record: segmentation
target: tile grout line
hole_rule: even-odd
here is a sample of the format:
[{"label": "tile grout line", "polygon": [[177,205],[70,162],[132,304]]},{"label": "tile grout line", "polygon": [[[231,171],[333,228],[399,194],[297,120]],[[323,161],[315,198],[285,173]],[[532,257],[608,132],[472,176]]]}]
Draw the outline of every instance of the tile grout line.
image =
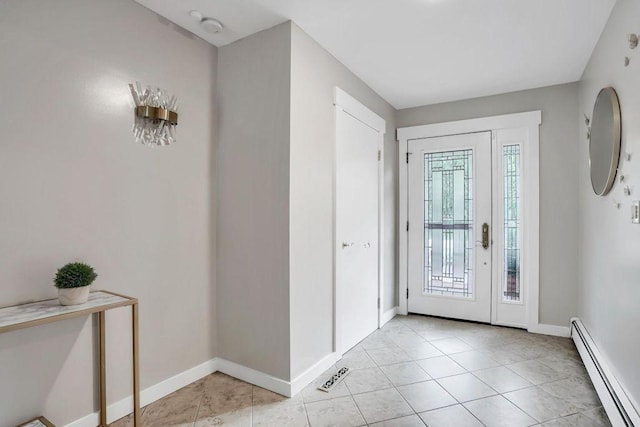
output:
[{"label": "tile grout line", "polygon": [[[413,411],[413,415],[419,416],[418,417],[422,423],[426,425],[415,409],[408,401],[404,395],[400,392],[397,387],[391,380],[385,372],[380,367],[375,360],[372,359],[373,361],[383,374],[388,380],[392,386],[392,387],[398,394],[412,411]],[[382,420],[385,421],[389,421],[387,420]],[[428,373],[426,374],[430,376]],[[397,418],[393,418],[391,419],[395,419]],[[422,369],[419,365],[418,366]]]},{"label": "tile grout line", "polygon": [[[426,424],[422,418],[412,405],[411,405],[402,393],[397,388],[393,382],[392,383],[392,384],[398,393],[403,399],[411,409],[414,412],[415,416],[416,414],[422,423],[426,425]],[[437,380],[430,375],[420,364],[416,363],[416,365],[428,375],[431,379],[433,381]],[[430,344],[439,351],[442,352],[442,350],[441,350],[432,344],[427,340],[424,341]],[[410,330],[420,336],[415,330],[410,327],[408,327]],[[445,392],[451,396],[455,401],[459,403],[458,401],[445,390]],[[430,358],[425,358],[427,359],[419,359],[422,360],[426,360]],[[441,387],[442,387],[438,382],[437,384]],[[439,356],[433,356],[436,357],[441,357]],[[449,406],[454,406],[452,405],[446,405]],[[442,354],[446,356],[444,353]],[[389,381],[391,382],[390,378]],[[413,383],[416,384],[418,383]],[[429,411],[424,411],[427,412]]]},{"label": "tile grout line", "polygon": [[[369,426],[370,423],[369,422],[365,417],[356,400],[353,394],[350,394],[351,395],[350,396],[356,407],[360,415],[365,422],[365,425]],[[347,388],[349,391],[351,393],[351,392],[347,385]]]},{"label": "tile grout line", "polygon": [[[438,382],[436,378],[432,377],[421,365],[416,363],[419,368],[420,368],[431,377],[431,380],[436,381],[437,384],[444,389],[446,393],[452,397],[457,403],[452,405],[445,406],[431,410],[432,411],[438,410],[449,407],[456,406],[460,406],[479,422],[481,425],[485,426],[485,424],[480,420],[470,411],[466,407],[462,402],[458,401],[458,399],[453,396]],[[421,414],[416,412],[416,414],[419,418],[421,422],[426,425],[427,424],[420,415]],[[443,353],[443,355],[448,357],[451,361],[452,359],[447,354]],[[466,373],[471,373],[470,371],[458,364],[460,366],[468,372]],[[413,332],[417,334],[416,331],[409,327]],[[437,349],[442,352],[443,351],[435,346],[433,346]],[[427,340],[428,343],[432,345],[430,341]],[[409,405],[414,411],[415,413],[415,409]],[[431,411],[426,411],[423,413],[430,412]],[[401,396],[403,395],[398,391]],[[458,363],[455,361],[454,359],[454,363]],[[426,360],[425,358],[421,360]],[[492,390],[494,389],[490,387]]]},{"label": "tile grout line", "polygon": [[[445,354],[449,359],[460,366],[473,376],[475,378],[476,378],[484,384],[486,385],[497,393],[497,395],[502,396],[502,393],[500,393],[496,390],[491,387],[487,384],[483,382],[480,378],[478,378],[470,371],[460,365],[454,360],[451,358],[449,354]],[[483,425],[485,425],[479,418],[463,404],[467,402],[462,402],[458,401],[458,399],[452,396],[453,399],[470,414]],[[446,391],[446,389],[438,382],[436,378],[432,379],[437,382],[440,387],[441,387]],[[461,339],[462,341],[468,345],[473,349],[474,349],[472,345],[469,343]],[[493,359],[489,356],[487,356],[491,359],[495,361],[493,362],[499,363]],[[533,419],[537,421],[537,419],[533,417],[530,417]],[[530,416],[527,412],[523,411],[526,414]],[[479,400],[484,398],[478,398],[480,399],[476,399],[474,400]],[[409,327],[412,330],[417,333],[416,331]],[[503,398],[507,399],[510,402],[507,398],[503,396]],[[456,337],[456,338],[460,339],[461,338]],[[450,396],[450,393],[447,392]],[[501,365],[499,366],[503,366],[505,365]],[[444,377],[442,378],[446,378],[448,377]],[[431,343],[430,341],[427,342]],[[521,408],[518,409],[522,410]],[[441,351],[440,349],[438,348]]]},{"label": "tile grout line", "polygon": [[[535,361],[554,371],[564,373],[573,372],[573,369],[566,369],[562,371],[539,361],[548,357],[555,357],[559,359],[567,359],[569,362],[574,360],[567,348],[563,345],[554,345],[550,342],[550,350],[556,349],[557,352],[551,356],[547,355],[532,357],[525,357],[519,356],[519,352],[512,355],[525,359],[521,361],[510,363],[501,363],[491,357],[489,353],[493,347],[486,347],[476,348],[463,339],[454,334],[451,337],[459,340],[469,345],[470,349],[460,352],[445,354],[441,356],[461,367],[464,372],[459,374],[449,375],[438,378],[433,378],[417,361],[428,360],[439,356],[434,356],[421,359],[414,359],[413,356],[408,356],[406,348],[411,346],[412,341],[403,341],[403,344],[399,344],[391,338],[388,338],[394,334],[391,330],[382,332],[388,336],[381,336],[383,339],[382,347],[367,349],[362,346],[360,350],[370,359],[372,364],[371,368],[375,368],[383,374],[381,378],[386,378],[389,385],[382,388],[354,394],[349,386],[345,383],[345,388],[348,394],[347,396],[339,396],[320,400],[335,400],[344,397],[350,397],[362,419],[367,422],[355,398],[360,395],[380,391],[393,389],[402,399],[411,413],[382,420],[376,421],[374,423],[389,421],[407,417],[417,416],[424,425],[425,422],[420,415],[407,400],[400,391],[399,387],[426,382],[433,381],[447,393],[453,399],[454,403],[429,410],[422,413],[426,413],[454,406],[459,406],[469,413],[482,424],[483,424],[465,405],[470,402],[500,396],[515,408],[537,421],[537,419],[509,399],[506,394],[523,390],[536,388],[545,393],[555,398],[556,396],[542,388],[545,385],[573,378],[589,381],[588,377],[585,377],[578,374],[570,374],[566,377],[556,378],[536,384],[530,384],[529,386],[501,393],[496,390],[475,374],[478,372],[487,369],[500,368],[498,367],[506,368],[509,372],[526,381],[529,381],[509,367],[521,363]],[[440,382],[440,380],[467,373],[498,394],[492,396],[482,397],[464,402],[460,401],[451,394]],[[399,365],[402,364],[413,364],[418,366],[419,370],[427,375],[428,379],[405,384],[397,385],[392,381],[390,375],[382,368],[386,366]],[[483,354],[488,358],[494,361],[498,366],[479,369],[472,371],[459,364],[452,356],[470,351],[475,351]],[[380,364],[371,356],[370,352],[376,352],[383,349],[387,349],[393,352],[400,350],[404,353],[411,359],[387,364]],[[573,403],[564,397],[559,397],[560,400],[576,408],[576,411],[558,418],[554,418],[549,421],[570,417],[579,414],[597,422],[599,420],[586,414],[586,413],[603,407],[601,406],[589,407],[577,403]],[[255,424],[254,409],[254,403],[256,387],[252,385],[251,392],[251,411],[250,415],[251,425]],[[191,425],[195,426],[202,408],[204,397],[206,393],[206,389],[201,393],[196,412],[196,418]],[[427,340],[414,329],[401,321],[403,330],[405,328],[423,339],[422,343],[426,343],[432,345],[432,341]],[[307,408],[308,404],[321,402],[306,402],[303,396],[302,403],[306,417],[307,423],[311,425],[309,414]],[[528,352],[528,342],[524,342],[524,354],[537,354],[534,352]],[[518,345],[518,340],[514,338],[508,341],[514,345]],[[147,407],[143,407],[141,412],[145,415]],[[511,354],[511,351],[506,350],[504,351]],[[420,345],[421,341],[415,344]]]},{"label": "tile grout line", "polygon": [[[311,427],[311,423],[309,415],[307,408],[307,402],[305,402],[304,396],[301,394],[302,405],[305,412],[306,417],[308,426]],[[302,390],[299,392],[302,393]]]},{"label": "tile grout line", "polygon": [[539,420],[531,414],[530,414],[510,399],[508,397],[504,396],[502,397],[505,399],[514,406],[537,422],[539,424],[545,423],[551,421],[553,420],[541,421]]},{"label": "tile grout line", "polygon": [[[393,383],[386,373],[382,370],[378,364],[371,356],[363,346],[363,351],[368,355],[376,366],[382,373],[387,379],[391,385],[391,387],[382,389],[380,390],[385,390],[393,388],[413,412],[413,415],[417,415],[417,413],[413,407],[409,403],[406,399]],[[369,423],[364,416],[358,405],[356,399],[352,396],[354,396],[347,384],[345,384],[347,388],[351,394],[352,398],[366,423],[369,425]],[[402,418],[400,417],[391,418],[391,419],[375,421],[380,422],[388,421],[393,419]],[[418,416],[423,423],[422,419]],[[373,390],[376,391],[381,391],[379,390]],[[364,394],[363,392],[359,394]]]},{"label": "tile grout line", "polygon": [[[418,367],[424,371],[431,379],[432,381],[436,381],[436,383],[445,390],[445,392],[451,396],[457,403],[452,405],[448,405],[438,408],[432,409],[435,410],[442,409],[448,407],[459,405],[461,405],[461,403],[439,384],[434,377],[430,374],[419,364],[414,361]],[[427,424],[420,415],[409,403],[399,390],[398,392],[403,398],[418,417],[423,424],[427,425]],[[429,341],[425,339],[425,341],[441,352],[443,356],[448,356],[437,347],[435,346]],[[416,332],[412,327],[407,327],[412,331],[418,335],[422,336]],[[426,360],[430,358],[420,359],[421,360]],[[428,410],[423,412],[429,412]],[[439,356],[433,356],[436,357],[441,357]],[[416,384],[418,383],[413,383]]]},{"label": "tile grout line", "polygon": [[[448,407],[459,405],[468,413],[482,425],[485,426],[487,425],[485,424],[472,412],[461,402],[459,402],[456,398],[452,396],[452,398],[458,402],[456,405],[451,405],[440,408],[435,409],[435,410],[442,409]],[[426,425],[428,424],[422,419],[422,418],[419,414],[417,414],[421,421]],[[409,327],[414,333],[418,333],[415,330]],[[437,382],[437,378],[433,378],[431,379]],[[418,366],[424,370],[420,364],[417,364]],[[432,345],[430,341],[425,341]],[[442,387],[442,386],[439,382],[438,384]],[[431,375],[427,373],[430,377],[431,377]],[[464,369],[466,370],[467,369],[463,367],[463,369]],[[468,371],[466,371],[470,373],[472,372]],[[467,344],[471,346],[471,345],[467,343]],[[426,411],[424,412],[428,412],[430,411]],[[496,363],[498,363],[497,360]],[[446,356],[448,356],[447,354]],[[426,370],[425,371],[426,373]],[[475,375],[474,376],[475,378]],[[444,387],[443,388],[444,390]],[[446,389],[445,390],[446,392]],[[496,391],[497,393],[497,390]]]},{"label": "tile grout line", "polygon": [[[512,404],[529,416],[540,423],[544,423],[563,418],[571,416],[578,414],[581,414],[586,411],[579,411],[549,420],[545,421],[540,421],[534,416],[521,407],[515,402],[510,399],[506,396],[502,396],[506,399]],[[565,403],[572,405],[572,404],[563,398],[558,397],[554,396],[542,389],[541,391],[550,395],[551,397],[559,399]],[[532,385],[534,386],[514,391],[518,391],[525,390],[531,388],[539,388],[539,385]],[[543,384],[549,384],[549,382]]]},{"label": "tile grout line", "polygon": [[[436,410],[452,406],[460,405],[476,419],[482,424],[484,425],[472,412],[468,410],[464,404],[470,402],[496,396],[501,396],[505,399],[510,403],[537,422],[541,422],[536,418],[510,400],[508,397],[503,395],[507,393],[502,393],[496,390],[474,374],[473,372],[462,366],[457,363],[451,356],[451,354],[458,354],[463,353],[469,351],[478,351],[481,349],[476,349],[470,344],[462,338],[454,335],[453,337],[462,341],[466,344],[470,346],[471,350],[466,350],[462,352],[458,352],[454,353],[444,354],[447,358],[455,363],[467,372],[464,372],[472,375],[472,376],[495,392],[496,394],[489,396],[482,397],[464,402],[460,401],[449,393],[443,385],[438,381],[439,379],[448,378],[458,375],[463,375],[465,374],[456,374],[439,378],[432,378],[444,391],[454,399],[457,403],[453,405],[449,405],[438,408],[432,410]],[[539,384],[535,384],[531,383],[531,386],[525,387],[507,392],[508,393],[515,391],[523,390],[529,388],[538,387],[541,385],[547,384],[558,381],[561,381],[567,378],[563,378],[558,380],[557,379],[547,382]],[[520,375],[516,372],[509,368],[508,368],[507,364],[500,364],[499,362],[487,355],[488,358],[492,360],[496,363],[498,363],[498,367],[503,367],[507,368],[511,372],[526,381],[529,381]],[[558,419],[578,414],[581,414],[586,411],[579,411],[556,419]],[[407,326],[410,330],[420,336],[414,329],[409,326]],[[531,360],[537,360],[545,357],[541,357],[522,361],[525,362]],[[562,401],[570,405],[572,404],[561,397]],[[414,412],[414,414],[419,415],[411,405],[409,405]],[[379,369],[381,366],[374,361]],[[433,345],[431,341],[427,340],[425,341]],[[424,370],[420,364],[416,364],[421,368]],[[420,359],[421,360],[426,360],[430,358]],[[397,388],[396,389],[400,394],[404,398]],[[405,363],[403,362],[398,362],[398,364]],[[436,347],[438,350],[443,351],[437,347]],[[514,364],[523,362],[515,362]],[[542,391],[547,392],[543,388]],[[385,374],[384,370],[380,369]],[[388,366],[387,364],[382,366]],[[424,412],[430,412],[429,410]],[[488,369],[493,369],[491,368],[485,368]],[[386,377],[391,381],[390,378]],[[391,383],[394,385],[395,389],[395,384]],[[571,378],[572,376],[567,377]],[[515,342],[511,342],[515,344]],[[552,369],[554,368],[548,367]]]},{"label": "tile grout line", "polygon": [[198,420],[199,415],[202,402],[206,388],[205,388],[201,394],[199,400],[197,409],[195,413],[195,418],[192,424],[192,427],[195,427],[195,425]]}]

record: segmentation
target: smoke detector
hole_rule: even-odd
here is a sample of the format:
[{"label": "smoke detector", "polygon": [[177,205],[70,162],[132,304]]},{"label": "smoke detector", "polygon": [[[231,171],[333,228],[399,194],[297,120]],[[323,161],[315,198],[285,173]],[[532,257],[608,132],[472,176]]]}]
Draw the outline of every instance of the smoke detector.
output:
[{"label": "smoke detector", "polygon": [[214,19],[210,18],[205,18],[201,20],[200,24],[202,28],[206,31],[210,33],[216,34],[221,32],[223,29],[223,25],[218,21]]},{"label": "smoke detector", "polygon": [[190,16],[191,16],[198,21],[202,29],[207,32],[214,34],[218,34],[222,31],[224,27],[223,27],[222,23],[215,19],[207,17],[203,17],[202,13],[196,10],[190,11]]}]

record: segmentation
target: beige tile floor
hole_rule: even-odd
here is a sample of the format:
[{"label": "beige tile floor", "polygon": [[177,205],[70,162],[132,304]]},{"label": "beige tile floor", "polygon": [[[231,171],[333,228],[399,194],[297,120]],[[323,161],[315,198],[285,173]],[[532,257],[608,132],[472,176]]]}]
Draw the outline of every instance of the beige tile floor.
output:
[{"label": "beige tile floor", "polygon": [[[553,427],[576,426],[610,426],[609,422],[577,353],[570,339],[530,334],[520,330],[419,316],[399,316],[368,337],[348,353],[332,368],[297,396],[289,399],[220,373],[212,374],[142,409],[143,426],[182,426],[186,427],[231,426],[425,426],[499,426],[512,427],[538,425]],[[316,390],[317,385],[341,366],[350,366],[353,370],[330,394]],[[127,417],[111,425],[117,427],[132,426],[131,418]]]}]

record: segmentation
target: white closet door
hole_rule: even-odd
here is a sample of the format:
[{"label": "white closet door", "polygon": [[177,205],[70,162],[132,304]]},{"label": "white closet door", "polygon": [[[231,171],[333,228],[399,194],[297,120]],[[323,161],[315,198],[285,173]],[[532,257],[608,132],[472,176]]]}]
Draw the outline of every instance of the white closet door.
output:
[{"label": "white closet door", "polygon": [[381,140],[381,133],[336,105],[336,128],[337,132],[336,145],[336,238],[335,242],[336,284],[337,347],[339,352],[345,352],[378,328],[379,268],[379,149]]}]

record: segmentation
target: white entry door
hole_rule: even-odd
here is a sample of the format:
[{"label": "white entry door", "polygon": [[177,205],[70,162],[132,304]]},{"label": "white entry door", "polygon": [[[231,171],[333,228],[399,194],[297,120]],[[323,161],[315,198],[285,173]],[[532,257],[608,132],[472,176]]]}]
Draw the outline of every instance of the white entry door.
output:
[{"label": "white entry door", "polygon": [[541,122],[541,111],[528,112],[402,128],[398,129],[399,153],[399,211],[401,226],[399,230],[399,290],[401,296],[398,310],[400,314],[415,313],[485,322],[537,331],[539,327],[538,307],[539,273],[539,126]]},{"label": "white entry door", "polygon": [[380,186],[379,179],[380,151],[384,130],[384,121],[344,92],[337,90],[336,95],[336,175],[335,190],[336,194],[335,219],[336,305],[336,349],[341,355],[378,328],[379,270],[379,228]]},{"label": "white entry door", "polygon": [[413,140],[409,142],[410,160],[408,164],[408,211],[409,221],[408,244],[408,312],[491,323],[492,263],[492,178],[491,131],[466,134]]}]

